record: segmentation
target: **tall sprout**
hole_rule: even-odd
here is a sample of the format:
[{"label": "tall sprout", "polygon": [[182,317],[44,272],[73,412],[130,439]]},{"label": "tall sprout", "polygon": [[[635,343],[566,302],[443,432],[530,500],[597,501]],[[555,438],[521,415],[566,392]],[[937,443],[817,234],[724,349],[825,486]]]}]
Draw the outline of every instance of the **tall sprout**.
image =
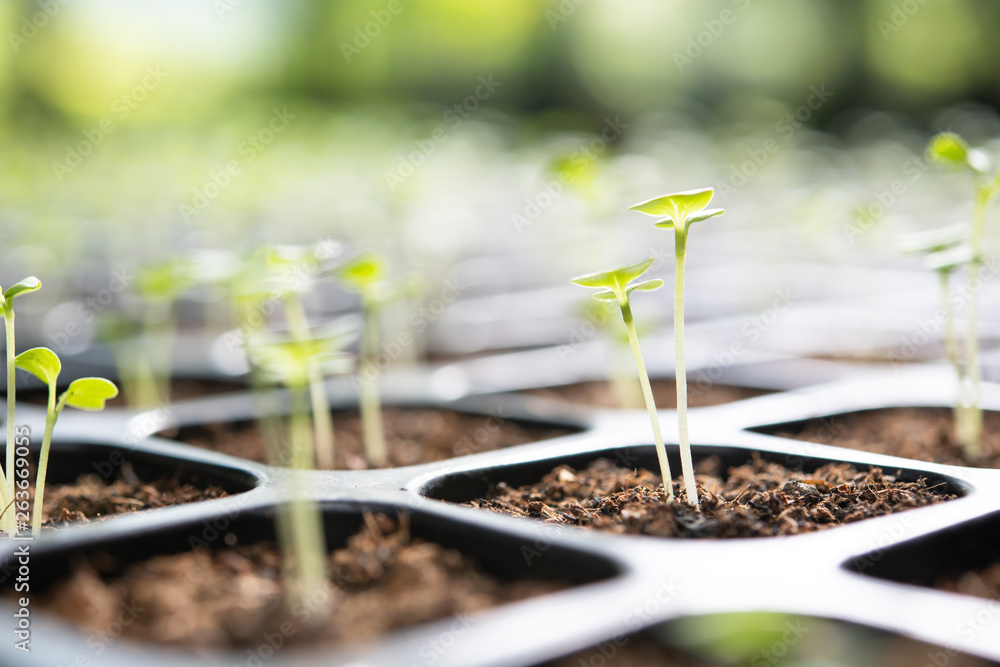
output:
[{"label": "tall sprout", "polygon": [[[589,273],[570,279],[574,283],[583,287],[599,289],[593,296],[597,300],[605,302],[616,302],[620,309],[637,369],[645,403],[651,424],[654,442],[666,497],[669,503],[674,500],[672,477],[663,440],[659,419],[639,343],[631,307],[630,296],[635,291],[650,291],[660,288],[663,284],[662,280],[656,279],[633,283],[647,271],[655,260],[651,258],[639,263],[611,271]],[[689,493],[689,499],[693,497],[697,506],[697,493]]]},{"label": "tall sprout", "polygon": [[969,238],[971,256],[966,265],[966,287],[968,294],[965,345],[965,377],[962,386],[962,404],[964,408],[964,423],[960,425],[962,442],[966,443],[966,453],[973,461],[981,456],[982,415],[981,406],[981,369],[979,355],[978,316],[978,291],[976,285],[983,260],[983,239],[989,202],[1000,192],[1000,173],[992,156],[984,149],[970,147],[960,135],[944,131],[931,138],[927,151],[930,160],[946,166],[971,172],[973,176],[973,214]]},{"label": "tall sprout", "polygon": [[378,359],[380,344],[381,310],[393,301],[414,296],[422,290],[422,282],[415,277],[403,278],[392,281],[388,279],[385,260],[375,253],[366,253],[358,256],[338,269],[337,275],[342,284],[349,290],[360,294],[362,311],[364,320],[357,382],[366,456],[372,466],[383,466],[387,459],[378,381],[380,374]]},{"label": "tall sprout", "polygon": [[6,457],[5,476],[0,471],[0,480],[4,491],[0,499],[3,504],[3,513],[0,517],[0,524],[9,535],[13,535],[16,525],[11,507],[14,497],[15,426],[16,422],[15,407],[16,396],[15,357],[16,353],[15,340],[15,329],[14,298],[41,289],[41,282],[34,276],[23,279],[4,291],[0,300],[0,308],[2,308],[6,334],[7,402]]},{"label": "tall sprout", "polygon": [[255,363],[269,376],[286,387],[289,393],[291,406],[288,435],[289,451],[288,464],[300,477],[291,483],[289,504],[280,506],[277,515],[277,529],[283,552],[289,593],[288,602],[291,608],[303,603],[316,591],[327,589],[325,539],[319,506],[309,491],[309,478],[301,476],[313,468],[313,435],[310,422],[309,382],[316,372],[344,372],[350,368],[351,358],[341,353],[326,339],[281,339],[261,334],[250,342],[249,352]]},{"label": "tall sprout", "polygon": [[955,373],[959,390],[953,409],[955,441],[961,446],[966,457],[970,460],[977,459],[979,443],[972,439],[975,435],[973,425],[981,418],[971,413],[979,407],[967,404],[965,394],[967,381],[965,368],[960,355],[954,312],[950,292],[951,276],[972,260],[972,249],[968,242],[969,229],[967,224],[959,224],[912,234],[902,239],[901,248],[904,252],[925,254],[925,264],[938,275],[943,316],[945,354]]},{"label": "tall sprout", "polygon": [[674,334],[675,342],[675,369],[679,440],[686,490],[689,501],[698,508],[698,501],[693,471],[688,428],[687,405],[687,385],[685,355],[684,310],[685,270],[687,238],[690,225],[723,214],[725,209],[706,209],[714,194],[712,187],[698,190],[685,191],[662,196],[631,206],[629,210],[635,210],[648,215],[663,218],[656,223],[657,227],[674,229],[675,244]]}]

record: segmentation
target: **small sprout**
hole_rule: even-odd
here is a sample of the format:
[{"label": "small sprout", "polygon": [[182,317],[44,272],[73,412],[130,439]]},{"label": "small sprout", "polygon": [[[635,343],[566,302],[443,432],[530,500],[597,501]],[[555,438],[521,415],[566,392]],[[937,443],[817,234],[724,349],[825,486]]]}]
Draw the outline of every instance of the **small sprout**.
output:
[{"label": "small sprout", "polygon": [[121,358],[119,374],[130,393],[126,397],[132,407],[146,408],[169,402],[176,321],[175,305],[181,295],[195,285],[195,267],[189,259],[181,257],[167,260],[144,267],[138,274],[136,281],[136,292],[142,300],[144,309],[140,318],[142,325],[142,334],[136,346],[126,355]]},{"label": "small sprout", "polygon": [[[972,221],[966,232],[968,249],[954,250],[952,254],[939,255],[929,260],[942,277],[943,285],[947,290],[947,275],[961,264],[960,257],[967,254],[965,287],[969,296],[967,301],[964,372],[959,365],[960,395],[956,408],[956,435],[968,460],[975,461],[981,457],[981,443],[983,423],[980,397],[982,372],[979,355],[978,310],[979,290],[975,288],[982,263],[982,242],[989,202],[1000,192],[1000,178],[995,161],[987,150],[970,146],[964,139],[955,133],[943,132],[934,136],[929,143],[927,153],[929,160],[954,168],[968,169],[972,172],[974,183],[974,201]],[[946,252],[946,248],[924,248],[934,254]],[[948,355],[958,357],[957,340]]]},{"label": "small sprout", "polygon": [[[6,358],[7,378],[6,397],[7,403],[6,476],[0,471],[0,483],[3,487],[0,496],[4,508],[8,507],[14,498],[14,450],[16,385],[15,380],[15,318],[12,300],[21,295],[36,291],[42,287],[38,278],[32,276],[23,279],[3,292],[0,302],[2,308],[6,333]],[[4,512],[0,519],[0,524],[9,534],[13,534],[15,524],[13,512]]]},{"label": "small sprout", "polygon": [[678,426],[682,467],[688,501],[697,508],[699,506],[689,439],[687,412],[687,387],[684,330],[684,282],[688,228],[692,224],[723,214],[725,209],[706,209],[715,194],[712,188],[679,192],[658,197],[635,205],[629,208],[648,215],[665,218],[656,223],[657,227],[675,229],[675,256],[674,325]]},{"label": "small sprout", "polygon": [[374,466],[382,466],[387,459],[378,385],[379,369],[377,360],[380,344],[380,310],[393,301],[417,296],[423,289],[423,281],[416,277],[406,277],[391,281],[386,277],[388,272],[383,258],[373,253],[367,253],[358,256],[338,269],[337,277],[348,290],[356,292],[360,295],[364,321],[358,376],[359,399],[366,453],[369,463]]},{"label": "small sprout", "polygon": [[40,453],[35,486],[34,503],[32,515],[32,535],[37,536],[40,531],[42,519],[46,475],[53,428],[62,410],[66,405],[84,410],[97,411],[104,409],[106,401],[117,396],[118,390],[114,383],[106,379],[97,377],[87,377],[74,380],[64,392],[56,399],[58,377],[61,371],[61,363],[58,357],[52,350],[43,347],[30,349],[15,357],[16,367],[28,372],[43,382],[48,387],[48,397],[45,429]]},{"label": "small sprout", "polygon": [[573,283],[585,287],[599,289],[592,296],[601,302],[617,302],[622,314],[635,361],[643,394],[653,433],[655,447],[663,481],[664,490],[669,503],[673,501],[672,477],[664,445],[658,416],[635,328],[630,301],[631,294],[635,291],[650,291],[660,288],[664,282],[658,279],[648,280],[633,284],[636,279],[646,272],[655,260],[651,258],[638,263],[612,271],[590,273],[571,279]]}]

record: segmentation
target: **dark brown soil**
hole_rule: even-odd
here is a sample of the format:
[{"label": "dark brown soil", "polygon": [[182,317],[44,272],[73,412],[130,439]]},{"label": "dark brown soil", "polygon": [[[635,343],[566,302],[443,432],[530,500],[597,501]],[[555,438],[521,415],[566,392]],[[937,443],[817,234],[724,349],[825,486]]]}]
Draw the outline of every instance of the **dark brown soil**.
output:
[{"label": "dark brown soil", "polygon": [[[580,472],[561,464],[538,483],[515,488],[499,483],[488,497],[470,502],[474,507],[515,516],[543,519],[547,523],[580,526],[615,533],[663,537],[726,538],[790,535],[814,531],[936,503],[956,497],[936,492],[923,482],[898,482],[877,468],[860,472],[847,463],[831,463],[809,473],[792,472],[778,464],[766,462],[755,455],[752,461],[731,469],[723,476],[718,458],[705,459],[698,467],[700,513],[683,501],[667,504],[659,476],[645,469],[627,469],[601,458]],[[674,481],[674,494],[680,499],[681,483]]]},{"label": "dark brown soil", "polygon": [[782,425],[755,430],[783,437],[950,465],[972,465],[995,468],[1000,467],[1000,412],[985,412],[982,448],[983,454],[979,461],[971,462],[966,460],[960,447],[953,440],[953,418],[950,410],[942,408],[891,408],[856,412],[809,420],[800,424]]},{"label": "dark brown soil", "polygon": [[956,577],[944,577],[935,582],[935,588],[993,600],[1000,600],[1000,560],[980,570],[968,571]]},{"label": "dark brown soil", "polygon": [[[230,647],[255,648],[307,642],[354,642],[369,639],[392,630],[442,618],[454,618],[453,628],[458,632],[469,622],[466,615],[497,605],[559,590],[567,584],[532,580],[502,582],[481,570],[474,560],[453,549],[410,537],[407,521],[368,516],[364,528],[327,559],[332,583],[329,591],[318,591],[297,607],[286,604],[279,553],[273,543],[255,543],[214,551],[206,549],[152,558],[123,566],[94,558],[48,592],[41,606],[74,622],[85,632],[103,633],[114,624],[129,639],[194,647]],[[130,622],[121,622],[124,613]]]},{"label": "dark brown soil", "polygon": [[[618,408],[622,407],[620,398],[609,381],[589,381],[573,384],[526,390],[522,393],[534,396],[605,408]],[[768,390],[747,388],[721,384],[691,382],[688,386],[688,407],[702,407],[727,403],[772,393]],[[676,407],[677,401],[676,388],[674,379],[651,379],[651,387],[655,403],[659,409],[672,409]],[[640,387],[636,379],[635,388],[638,405],[632,407],[639,409],[644,408]]]},{"label": "dark brown soil", "polygon": [[[432,462],[463,455],[498,449],[574,433],[575,429],[556,427],[512,420],[501,415],[477,415],[432,408],[386,408],[382,411],[389,467]],[[192,445],[264,463],[267,459],[265,440],[257,422],[245,421],[182,428],[173,438]],[[357,411],[333,411],[335,442],[335,469],[366,469],[370,467],[364,455],[362,424]]]},{"label": "dark brown soil", "polygon": [[148,483],[133,477],[130,481],[120,478],[110,483],[95,474],[88,473],[79,476],[73,484],[59,484],[47,485],[44,501],[43,528],[57,528],[72,524],[87,523],[104,519],[110,516],[130,513],[144,510],[225,497],[229,494],[215,485],[201,490],[193,485],[181,483],[177,478],[162,478]]}]

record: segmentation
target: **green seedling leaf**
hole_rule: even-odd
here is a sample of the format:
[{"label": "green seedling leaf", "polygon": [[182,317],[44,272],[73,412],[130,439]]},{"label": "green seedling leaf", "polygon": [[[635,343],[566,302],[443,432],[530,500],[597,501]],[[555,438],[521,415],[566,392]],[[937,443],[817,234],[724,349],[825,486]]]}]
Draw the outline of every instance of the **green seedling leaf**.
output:
[{"label": "green seedling leaf", "polygon": [[3,294],[4,299],[8,302],[21,294],[35,291],[41,288],[42,284],[37,277],[31,276],[22,280],[8,288]]},{"label": "green seedling leaf", "polygon": [[14,360],[16,367],[30,373],[50,387],[55,385],[61,369],[61,363],[57,355],[50,349],[43,347],[30,349],[16,356]]},{"label": "green seedling leaf", "polygon": [[655,217],[667,216],[655,224],[659,227],[677,227],[683,231],[688,224],[724,213],[723,209],[713,209],[706,212],[701,218],[696,215],[708,206],[714,194],[714,188],[697,189],[662,196],[631,206],[628,210],[635,210]]},{"label": "green seedling leaf", "polygon": [[67,405],[80,409],[92,411],[98,411],[104,409],[106,400],[116,397],[118,393],[118,388],[114,383],[106,379],[97,377],[85,377],[73,381],[61,397]]},{"label": "green seedling leaf", "polygon": [[957,245],[967,241],[970,234],[969,226],[965,223],[958,223],[945,227],[913,233],[904,237],[900,244],[900,250],[905,253],[924,253],[937,252]]},{"label": "green seedling leaf", "polygon": [[600,301],[610,301],[615,300],[623,304],[628,302],[629,294],[635,289],[655,289],[662,285],[662,281],[653,280],[644,282],[629,288],[629,284],[648,270],[656,259],[650,258],[641,262],[625,267],[616,270],[590,273],[572,278],[571,282],[584,287],[601,289],[592,296]]},{"label": "green seedling leaf", "polygon": [[967,142],[959,135],[951,132],[943,132],[934,136],[928,145],[927,156],[931,161],[938,162],[957,167],[963,167],[968,165],[969,153],[970,148]]},{"label": "green seedling leaf", "polygon": [[381,258],[373,253],[365,253],[357,257],[341,267],[337,273],[339,279],[352,289],[359,292],[364,292],[383,280],[385,273],[385,263]]},{"label": "green seedling leaf", "polygon": [[137,281],[137,287],[140,294],[144,299],[151,301],[174,301],[186,290],[194,284],[197,272],[190,261],[185,258],[177,258],[141,269]]},{"label": "green seedling leaf", "polygon": [[330,338],[319,338],[302,341],[296,340],[275,340],[259,336],[251,346],[250,355],[256,365],[273,379],[288,386],[298,387],[308,385],[310,378],[310,371],[314,368],[318,369],[321,375],[341,374],[353,371],[353,357],[338,350]]},{"label": "green seedling leaf", "polygon": [[962,244],[938,250],[931,253],[925,258],[925,263],[928,268],[935,271],[945,273],[950,273],[972,262],[975,258],[975,254],[971,245],[967,243]]}]

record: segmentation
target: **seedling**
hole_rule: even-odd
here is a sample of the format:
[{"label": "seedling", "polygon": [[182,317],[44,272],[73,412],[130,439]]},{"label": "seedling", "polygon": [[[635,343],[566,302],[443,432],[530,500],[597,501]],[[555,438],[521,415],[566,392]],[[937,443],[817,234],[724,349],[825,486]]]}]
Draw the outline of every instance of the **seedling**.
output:
[{"label": "seedling", "polygon": [[374,466],[384,465],[387,457],[382,422],[381,405],[378,386],[380,371],[377,359],[380,345],[380,315],[382,308],[393,301],[415,295],[422,288],[416,280],[400,279],[393,282],[387,279],[385,261],[373,252],[358,256],[338,269],[338,277],[347,289],[360,293],[364,321],[357,381],[361,416],[367,457],[370,464]]},{"label": "seedling", "polygon": [[689,438],[687,412],[687,385],[685,355],[684,314],[684,286],[687,238],[689,225],[723,214],[725,209],[706,209],[714,194],[712,187],[665,195],[637,204],[628,208],[649,215],[664,218],[656,223],[657,227],[674,229],[675,243],[674,333],[675,343],[675,370],[679,439],[682,467],[689,502],[698,507]]},{"label": "seedling", "polygon": [[58,376],[61,371],[61,363],[57,355],[50,349],[42,347],[30,349],[18,355],[15,360],[16,367],[29,372],[44,383],[48,389],[48,397],[45,429],[39,457],[32,516],[32,535],[37,536],[40,531],[42,519],[46,475],[52,435],[55,424],[63,408],[67,405],[89,411],[98,411],[104,409],[106,400],[117,396],[118,390],[114,383],[104,378],[92,377],[81,378],[73,381],[57,400],[56,396]]},{"label": "seedling", "polygon": [[[658,279],[648,280],[633,284],[636,279],[646,272],[655,260],[651,258],[639,263],[615,270],[585,274],[571,279],[573,283],[584,287],[600,289],[593,296],[596,300],[618,303],[628,335],[653,433],[655,447],[663,481],[663,486],[668,502],[672,502],[674,498],[671,473],[664,445],[658,416],[640,347],[632,313],[630,299],[632,291],[649,291],[657,289],[663,285],[663,281]],[[689,493],[689,498],[694,497],[697,504],[697,495]]]},{"label": "seedling", "polygon": [[972,222],[969,234],[970,256],[966,264],[966,286],[969,296],[968,301],[965,344],[965,372],[960,403],[964,411],[964,422],[956,425],[969,460],[977,460],[981,454],[982,413],[980,405],[981,383],[981,368],[979,360],[978,317],[978,291],[975,287],[982,262],[982,242],[988,204],[1000,191],[1000,174],[991,155],[983,149],[970,147],[960,135],[944,131],[931,138],[927,151],[930,160],[956,169],[966,169],[972,172],[974,181],[974,201]]},{"label": "seedling", "polygon": [[956,374],[959,390],[953,410],[956,440],[963,448],[967,456],[975,456],[975,444],[966,440],[970,436],[968,429],[975,417],[970,417],[970,407],[964,404],[963,397],[965,380],[965,371],[960,358],[953,305],[950,296],[950,282],[952,274],[972,260],[972,251],[968,241],[969,228],[965,223],[912,234],[904,238],[901,248],[904,252],[925,254],[925,265],[938,274],[944,324],[944,340],[946,356]]},{"label": "seedling", "polygon": [[131,379],[129,384],[133,390],[127,400],[132,406],[145,408],[169,402],[172,360],[176,323],[175,303],[181,295],[195,283],[191,263],[185,258],[175,258],[144,268],[138,276],[137,285],[139,296],[144,300],[145,310],[142,320],[143,332],[139,350],[132,361],[132,368],[123,368],[122,377]]},{"label": "seedling", "polygon": [[[313,468],[313,436],[310,425],[308,387],[316,369],[328,372],[346,372],[351,366],[351,356],[339,352],[328,339],[292,340],[277,340],[270,337],[251,340],[250,352],[256,365],[288,389],[291,402],[291,415],[289,423],[290,465],[293,470],[306,471]],[[308,596],[327,587],[325,539],[319,506],[307,493],[305,480],[297,480],[292,486],[291,500],[287,507],[281,506],[277,515],[278,529],[287,566],[291,606],[304,603]]]},{"label": "seedling", "polygon": [[[34,276],[23,279],[4,291],[0,303],[3,313],[6,335],[7,401],[6,468],[6,479],[0,472],[0,481],[3,485],[2,503],[4,509],[8,508],[14,497],[14,448],[16,387],[15,376],[15,320],[13,301],[17,296],[41,289],[41,282]],[[5,530],[12,535],[16,524],[12,512],[5,511],[0,519]]]}]

